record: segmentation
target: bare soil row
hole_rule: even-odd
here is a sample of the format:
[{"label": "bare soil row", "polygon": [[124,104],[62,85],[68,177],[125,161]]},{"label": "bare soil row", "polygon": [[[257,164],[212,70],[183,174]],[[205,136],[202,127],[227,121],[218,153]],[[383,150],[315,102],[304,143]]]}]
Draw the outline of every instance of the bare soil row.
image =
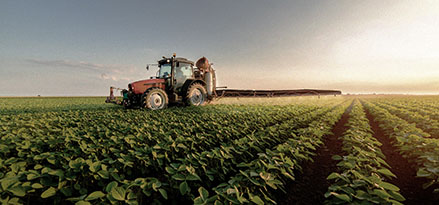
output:
[{"label": "bare soil row", "polygon": [[279,204],[322,204],[324,200],[324,194],[330,185],[326,179],[329,174],[336,170],[336,163],[332,158],[333,155],[343,155],[342,148],[342,142],[337,138],[340,136],[347,130],[346,124],[349,118],[349,114],[352,108],[352,103],[346,110],[339,121],[337,122],[332,130],[332,134],[325,137],[325,142],[317,151],[317,155],[313,157],[313,162],[309,162],[303,165],[302,170],[303,173],[297,173],[295,181],[287,185],[287,193],[284,199],[286,199]]},{"label": "bare soil row", "polygon": [[[317,154],[313,158],[313,162],[309,162],[303,165],[303,173],[297,173],[295,181],[287,185],[287,192],[282,198],[281,204],[323,204],[325,199],[324,195],[330,185],[326,179],[328,175],[337,170],[337,161],[331,159],[332,155],[343,155],[342,147],[342,143],[339,139],[347,129],[346,124],[349,119],[349,114],[352,108],[352,104],[346,110],[341,119],[337,122],[332,131],[333,134],[326,136],[324,144],[317,150]],[[381,149],[386,158],[386,162],[391,166],[390,170],[398,177],[387,181],[401,188],[400,192],[406,199],[403,204],[438,204],[439,198],[437,194],[434,194],[432,188],[427,189],[423,189],[422,185],[426,181],[416,177],[416,170],[413,165],[406,159],[402,157],[392,144],[390,138],[386,136],[369,112],[366,109],[366,114],[374,134],[373,136],[382,143]]]}]

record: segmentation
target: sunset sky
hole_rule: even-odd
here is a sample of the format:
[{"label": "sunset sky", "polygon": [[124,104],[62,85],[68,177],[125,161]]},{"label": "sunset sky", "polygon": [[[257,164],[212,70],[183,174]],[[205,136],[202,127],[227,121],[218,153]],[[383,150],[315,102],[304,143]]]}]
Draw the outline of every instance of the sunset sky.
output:
[{"label": "sunset sky", "polygon": [[219,81],[218,86],[248,89],[298,89],[302,88],[339,89],[346,93],[388,93],[439,94],[439,1],[370,0],[366,1],[339,0],[311,1],[228,0],[220,1],[206,0],[192,1],[121,1],[117,0],[101,1],[65,1],[61,0],[45,1],[0,1],[0,96],[107,95],[110,85],[125,88],[130,81],[145,79],[155,75],[156,70],[146,71],[145,64],[154,63],[163,56],[177,55],[195,61],[204,55],[214,64]]}]

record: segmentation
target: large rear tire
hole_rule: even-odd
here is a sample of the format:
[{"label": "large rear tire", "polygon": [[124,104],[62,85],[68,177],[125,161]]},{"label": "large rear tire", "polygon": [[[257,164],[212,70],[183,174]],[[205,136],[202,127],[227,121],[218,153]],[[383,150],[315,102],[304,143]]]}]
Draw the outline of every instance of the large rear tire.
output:
[{"label": "large rear tire", "polygon": [[198,83],[193,83],[189,88],[187,92],[186,98],[186,105],[193,106],[202,106],[206,104],[207,104],[208,100],[207,97],[207,93],[206,88],[202,85]]},{"label": "large rear tire", "polygon": [[157,110],[166,108],[168,104],[168,97],[165,91],[161,89],[157,88],[153,88],[153,89],[147,91],[141,96],[142,104],[141,102],[142,108],[144,108],[152,110]]}]

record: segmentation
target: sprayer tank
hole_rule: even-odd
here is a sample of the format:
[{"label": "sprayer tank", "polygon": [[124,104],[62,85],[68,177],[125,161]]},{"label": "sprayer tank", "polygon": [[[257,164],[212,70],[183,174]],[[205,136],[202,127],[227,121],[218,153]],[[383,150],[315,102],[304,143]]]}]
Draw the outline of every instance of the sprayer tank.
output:
[{"label": "sprayer tank", "polygon": [[204,77],[205,79],[207,92],[209,96],[213,94],[215,87],[215,74],[213,68],[209,69],[209,71],[205,73]]}]

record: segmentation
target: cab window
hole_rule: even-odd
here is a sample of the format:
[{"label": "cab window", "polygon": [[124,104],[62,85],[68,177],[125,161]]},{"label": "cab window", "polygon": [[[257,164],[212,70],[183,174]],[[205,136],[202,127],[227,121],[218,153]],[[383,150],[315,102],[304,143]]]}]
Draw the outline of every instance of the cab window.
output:
[{"label": "cab window", "polygon": [[192,76],[192,68],[191,64],[183,63],[179,63],[178,67],[176,69],[176,78],[191,78]]},{"label": "cab window", "polygon": [[171,64],[162,64],[161,66],[160,64],[160,69],[159,76],[156,77],[160,78],[165,78],[170,76],[171,74]]}]

